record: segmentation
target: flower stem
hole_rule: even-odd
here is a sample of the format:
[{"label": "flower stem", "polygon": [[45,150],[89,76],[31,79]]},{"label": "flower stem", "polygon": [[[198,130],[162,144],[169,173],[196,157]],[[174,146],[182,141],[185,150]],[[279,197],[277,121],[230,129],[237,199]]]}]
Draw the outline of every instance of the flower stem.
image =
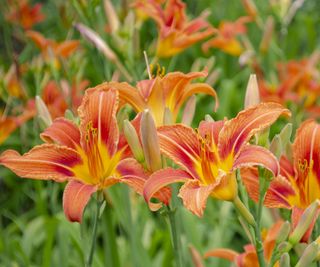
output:
[{"label": "flower stem", "polygon": [[175,258],[176,264],[177,267],[181,267],[183,266],[182,261],[182,253],[180,236],[177,225],[176,216],[176,209],[173,209],[168,206],[168,208],[167,212],[170,224],[171,232],[171,236],[173,244]]},{"label": "flower stem", "polygon": [[99,219],[100,215],[100,209],[103,203],[103,199],[102,201],[100,197],[100,192],[97,193],[96,207],[96,211],[94,219],[93,231],[92,236],[91,245],[87,262],[86,263],[86,267],[91,267],[92,265],[94,253],[96,245],[96,240],[98,224]]}]

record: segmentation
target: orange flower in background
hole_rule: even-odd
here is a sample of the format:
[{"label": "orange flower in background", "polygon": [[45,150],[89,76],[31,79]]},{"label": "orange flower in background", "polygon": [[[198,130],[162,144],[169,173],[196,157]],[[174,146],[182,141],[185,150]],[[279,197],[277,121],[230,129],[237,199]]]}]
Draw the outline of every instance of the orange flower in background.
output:
[{"label": "orange flower in background", "polygon": [[152,79],[138,82],[137,86],[138,90],[134,87],[124,86],[118,89],[120,93],[120,98],[123,102],[128,103],[133,107],[136,112],[140,112],[146,109],[149,109],[155,120],[157,126],[163,125],[165,117],[166,110],[170,111],[172,118],[172,123],[176,122],[178,114],[182,106],[189,97],[197,93],[203,93],[214,97],[216,101],[216,108],[217,106],[217,96],[215,90],[207,84],[203,83],[190,83],[194,79],[208,76],[207,75],[207,71],[201,72],[193,72],[186,74],[179,72],[168,73],[163,77],[158,76]]},{"label": "orange flower in background", "polygon": [[275,103],[261,103],[261,104],[251,107],[239,113],[236,118],[226,121],[206,122],[201,122],[197,133],[191,128],[180,124],[169,126],[163,126],[158,128],[158,134],[161,151],[184,170],[167,169],[158,171],[152,175],[145,185],[144,194],[146,201],[150,203],[152,196],[161,188],[169,184],[177,182],[184,182],[179,194],[183,201],[185,207],[198,216],[202,216],[204,210],[206,205],[207,198],[211,196],[218,199],[230,201],[235,201],[237,197],[237,183],[235,175],[235,170],[248,166],[261,165],[270,170],[274,175],[278,175],[279,171],[279,164],[273,153],[262,147],[248,144],[251,137],[256,133],[268,127],[282,114],[289,115],[290,111]]},{"label": "orange flower in background", "polygon": [[23,0],[19,1],[9,1],[9,14],[6,16],[7,20],[13,23],[21,25],[26,30],[30,29],[36,24],[43,21],[45,17],[43,13],[41,11],[41,7],[42,5],[38,3],[31,7],[28,1],[29,0]]},{"label": "orange flower in background", "polygon": [[[141,193],[144,182],[148,177],[136,160],[132,158],[123,158],[124,147],[118,146],[119,138],[119,132],[116,117],[119,99],[117,90],[106,84],[93,88],[87,89],[81,105],[78,110],[80,119],[80,127],[65,118],[57,118],[40,136],[46,143],[35,147],[23,155],[13,150],[7,150],[0,155],[0,164],[4,165],[21,177],[61,182],[68,181],[63,197],[63,207],[67,218],[71,221],[81,222],[83,211],[92,194],[98,190],[102,190],[118,182],[126,183],[137,191]],[[167,204],[170,195],[162,193],[158,198]]]},{"label": "orange flower in background", "polygon": [[[294,226],[298,223],[300,216],[307,207],[316,200],[320,198],[320,125],[313,120],[307,120],[298,128],[295,140],[293,144],[293,163],[284,154],[280,159],[280,176],[273,179],[267,192],[264,205],[271,208],[280,208],[293,209],[292,216],[292,221]],[[254,191],[259,188],[258,175],[256,170],[248,169],[241,173],[249,194],[254,200],[258,201],[258,193]],[[310,235],[313,225],[302,239],[306,241]],[[316,218],[313,219],[315,223]]]},{"label": "orange flower in background", "polygon": [[292,60],[286,63],[278,63],[278,77],[279,83],[277,84],[268,83],[261,74],[258,80],[262,101],[273,101],[284,104],[289,101],[302,105],[311,113],[319,114],[320,108],[317,104],[317,100],[320,93],[320,75],[319,71],[316,67],[319,61],[320,55],[319,51],[315,51],[308,59],[297,60],[297,61]]},{"label": "orange flower in background", "polygon": [[[244,247],[245,252],[241,253],[241,254],[237,252],[230,249],[214,249],[209,251],[205,253],[205,258],[212,257],[222,258],[234,263],[238,267],[258,267],[260,266],[254,245],[249,244]],[[263,231],[263,238],[264,256],[268,264],[270,260],[276,243],[279,232],[284,222],[283,221],[279,221],[272,226],[268,231]],[[278,262],[273,266],[279,266]]]},{"label": "orange flower in background", "polygon": [[202,45],[202,49],[206,52],[212,47],[220,49],[226,53],[230,54],[234,56],[239,56],[244,50],[243,46],[237,38],[236,36],[245,35],[247,31],[245,24],[251,21],[251,17],[241,17],[234,22],[221,22],[218,28],[219,29],[215,29],[216,36],[211,39]]},{"label": "orange flower in background", "polygon": [[44,57],[44,58],[57,57],[66,58],[70,56],[78,47],[80,43],[78,40],[67,40],[59,43],[54,40],[50,39],[46,39],[41,33],[34,31],[30,30],[26,32],[27,37],[29,37],[41,51]]},{"label": "orange flower in background", "polygon": [[179,0],[167,0],[164,9],[159,2],[152,0],[137,0],[134,5],[137,10],[145,16],[151,17],[158,24],[159,32],[156,55],[159,57],[171,57],[181,52],[187,48],[213,34],[213,30],[209,23],[206,20],[207,14],[204,14],[193,20],[188,21],[185,12],[186,4]]},{"label": "orange flower in background", "polygon": [[52,118],[63,117],[67,109],[69,109],[75,113],[76,113],[77,109],[80,105],[85,90],[89,84],[89,80],[84,80],[77,84],[75,83],[70,86],[67,81],[63,80],[60,84],[60,88],[55,81],[50,81],[44,88],[42,92],[42,98],[48,109],[52,117]]}]

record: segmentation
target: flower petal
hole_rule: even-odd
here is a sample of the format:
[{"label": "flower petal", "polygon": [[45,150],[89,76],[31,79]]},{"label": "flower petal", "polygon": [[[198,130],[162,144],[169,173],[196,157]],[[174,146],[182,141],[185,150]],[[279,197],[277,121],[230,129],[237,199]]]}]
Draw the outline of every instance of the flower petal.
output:
[{"label": "flower petal", "polygon": [[82,219],[82,215],[85,207],[90,199],[92,194],[97,191],[97,187],[95,186],[85,184],[72,180],[68,182],[68,183],[64,190],[63,197],[63,207],[65,215],[69,221],[73,222],[77,222],[81,223]]},{"label": "flower petal", "polygon": [[205,253],[204,257],[206,258],[211,257],[215,257],[225,259],[231,262],[234,262],[239,255],[237,252],[230,249],[217,248],[209,251]]},{"label": "flower petal", "polygon": [[184,206],[189,210],[196,215],[200,217],[202,217],[204,210],[206,206],[207,199],[215,188],[216,184],[212,184],[205,186],[200,185],[198,180],[191,180],[187,182],[186,182],[181,188],[179,192],[179,197],[181,197],[183,201]]},{"label": "flower petal", "polygon": [[[297,193],[288,181],[287,179],[280,175],[272,180],[267,191],[264,203],[265,206],[271,208],[284,208],[291,209],[297,200]],[[259,198],[259,181],[258,170],[255,168],[243,168],[241,171],[241,177],[243,181],[249,195],[254,201],[258,202]]]},{"label": "flower petal", "polygon": [[277,120],[278,117],[282,114],[290,116],[290,111],[279,104],[269,102],[271,103],[260,103],[259,105],[253,106],[247,109],[240,112],[237,117],[226,122],[223,128],[220,133],[219,138],[219,150],[220,154],[223,159],[227,158],[230,154],[237,155],[243,145],[247,143],[252,136],[256,133],[268,127]]},{"label": "flower petal", "polygon": [[75,150],[65,147],[61,147],[51,144],[43,144],[35,147],[27,153],[21,156],[18,152],[11,150],[7,150],[0,155],[0,163],[13,171],[20,177],[45,180],[54,180],[58,182],[64,181],[75,176],[72,168],[77,165],[82,164],[82,160],[79,154]]},{"label": "flower petal", "polygon": [[181,124],[170,126],[163,126],[158,128],[158,132],[160,148],[162,152],[171,159],[177,164],[184,168],[195,178],[200,179],[198,174],[199,170],[201,173],[200,152],[200,146],[199,142],[198,137],[194,130],[190,127],[185,126]]},{"label": "flower petal", "polygon": [[188,174],[188,173],[182,170],[177,170],[170,168],[166,168],[168,169],[162,169],[153,173],[145,183],[143,193],[145,199],[149,206],[151,210],[155,210],[160,208],[162,206],[156,206],[156,209],[152,206],[151,198],[156,196],[156,193],[163,188],[168,185],[174,183],[181,182],[185,182],[193,178]]},{"label": "flower petal", "polygon": [[61,43],[56,47],[55,52],[58,55],[63,57],[67,57],[73,52],[77,49],[80,43],[78,40],[69,40]]},{"label": "flower petal", "polygon": [[218,143],[219,134],[222,129],[224,125],[225,121],[221,120],[222,121],[202,121],[200,122],[198,130],[199,130],[199,134],[205,139],[209,139],[211,145],[214,145],[214,147],[217,147]]},{"label": "flower petal", "polygon": [[54,143],[54,142],[58,144],[67,146],[71,148],[76,149],[77,146],[80,146],[80,132],[77,126],[72,122],[64,118],[58,118],[54,120],[54,121],[40,136],[42,140],[48,143]]},{"label": "flower petal", "polygon": [[297,131],[296,137],[293,146],[293,151],[294,167],[297,175],[296,180],[298,187],[302,189],[303,187],[303,196],[301,196],[302,204],[303,205],[307,206],[312,203],[315,199],[319,198],[320,192],[320,125],[313,120],[307,120],[301,125]]},{"label": "flower petal", "polygon": [[233,169],[235,169],[245,167],[251,167],[259,165],[267,169],[272,172],[274,176],[278,176],[279,174],[280,168],[279,163],[277,159],[270,151],[263,147],[252,145],[245,145],[241,150],[238,157],[235,160],[233,165]]},{"label": "flower petal", "polygon": [[107,148],[110,156],[114,155],[116,151],[119,137],[119,132],[117,124],[116,116],[116,112],[118,107],[118,91],[109,86],[109,84],[105,83],[94,88],[87,89],[81,105],[78,110],[79,115],[81,122],[80,126],[81,136],[81,143],[83,148],[88,149],[86,139],[89,133],[95,129],[96,129],[97,133],[97,140],[98,144],[104,144]]},{"label": "flower petal", "polygon": [[[121,179],[118,181],[126,184],[139,194],[143,196],[143,191],[145,183],[149,179],[150,174],[146,173],[143,168],[134,158],[128,158],[121,161],[117,167],[117,169],[121,175]],[[170,201],[171,197],[171,191],[169,187],[164,187],[157,192],[153,196],[162,202],[166,205],[168,205]],[[149,203],[152,204],[152,210],[156,210],[160,208],[162,204],[154,203]]]}]

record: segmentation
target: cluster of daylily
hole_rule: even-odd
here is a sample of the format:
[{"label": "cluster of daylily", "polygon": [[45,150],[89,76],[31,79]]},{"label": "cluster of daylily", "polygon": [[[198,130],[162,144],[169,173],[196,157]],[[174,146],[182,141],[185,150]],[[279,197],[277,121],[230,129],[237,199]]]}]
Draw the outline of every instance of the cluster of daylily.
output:
[{"label": "cluster of daylily", "polygon": [[[10,149],[0,153],[0,165],[7,167],[20,177],[41,180],[50,180],[66,184],[63,194],[63,210],[68,221],[81,223],[84,211],[92,196],[99,202],[102,196],[107,198],[109,188],[118,183],[126,184],[143,198],[151,211],[170,210],[176,187],[181,185],[178,194],[184,207],[198,217],[203,217],[208,199],[215,199],[232,203],[239,216],[239,220],[250,242],[241,253],[225,248],[217,248],[200,255],[195,248],[191,248],[195,266],[202,266],[204,258],[213,257],[225,259],[240,267],[259,266],[272,266],[289,267],[294,253],[299,257],[294,266],[307,266],[320,260],[320,238],[316,228],[320,205],[320,125],[313,118],[319,115],[318,99],[320,84],[318,65],[320,52],[316,51],[307,59],[279,63],[276,81],[269,82],[260,58],[271,46],[274,23],[272,18],[262,21],[253,2],[249,0],[241,1],[248,15],[231,22],[223,20],[217,28],[206,21],[210,13],[204,12],[197,18],[192,20],[186,16],[186,4],[179,0],[138,0],[129,6],[135,10],[135,20],[129,13],[122,25],[110,0],[104,0],[105,13],[109,23],[106,29],[111,46],[96,32],[82,23],[74,23],[74,27],[84,39],[92,43],[115,68],[111,80],[88,89],[89,82],[84,76],[80,66],[74,67],[78,77],[69,77],[68,69],[72,64],[72,57],[76,62],[82,55],[79,40],[67,39],[61,42],[48,38],[32,28],[45,19],[39,4],[32,6],[26,1],[10,2],[6,21],[20,27],[17,39],[32,43],[41,52],[29,62],[23,63],[14,62],[8,71],[0,73],[2,77],[0,96],[6,107],[0,111],[0,144],[4,142],[16,128],[37,115],[44,130],[40,136],[44,143],[36,146],[24,155]],[[148,79],[134,78],[135,73],[122,61],[121,53],[128,50],[127,35],[120,31],[130,27],[131,21],[140,30],[147,17],[156,21],[158,37],[154,45],[153,64],[160,58],[169,58],[181,53],[189,47],[203,40],[202,51],[207,54],[211,48],[217,48],[230,55],[239,57],[240,64],[248,66],[257,73],[258,81],[254,75],[249,78],[244,107],[234,118],[226,118],[216,121],[208,114],[196,128],[191,127],[196,110],[196,94],[205,94],[215,102],[213,112],[219,110],[218,96],[212,86],[204,82],[211,70],[166,73],[159,65],[157,72],[153,73],[146,56]],[[256,52],[247,35],[247,27],[249,23],[265,29],[258,50]],[[292,115],[287,101],[294,103],[293,119],[269,141],[270,128],[281,116],[284,122]],[[261,215],[264,207],[272,209],[276,222],[268,231],[261,228]],[[290,21],[288,14],[289,6],[283,6],[279,14],[285,27]],[[34,77],[36,94],[31,94],[25,80],[32,72]],[[305,114],[313,117],[300,122],[296,117],[298,108]],[[286,222],[279,209],[291,210]],[[292,128],[298,128],[291,143]],[[128,35],[133,38],[136,31],[127,30]],[[12,100],[19,104],[13,108]],[[128,82],[119,82],[123,78]],[[174,242],[179,242],[179,235]]]}]

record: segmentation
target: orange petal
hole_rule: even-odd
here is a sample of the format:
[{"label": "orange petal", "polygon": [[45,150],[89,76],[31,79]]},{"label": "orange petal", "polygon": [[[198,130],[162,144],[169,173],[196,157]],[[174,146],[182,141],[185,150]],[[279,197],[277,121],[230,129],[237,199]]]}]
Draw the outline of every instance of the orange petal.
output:
[{"label": "orange petal", "polygon": [[77,222],[81,223],[82,219],[82,215],[85,207],[89,201],[92,194],[97,191],[97,187],[95,186],[85,184],[72,180],[67,184],[64,190],[63,197],[63,207],[65,215],[70,222]]},{"label": "orange petal", "polygon": [[184,206],[189,210],[196,215],[200,217],[202,217],[204,210],[206,206],[207,199],[213,191],[216,186],[216,184],[211,184],[207,186],[201,186],[197,180],[191,180],[187,182],[181,187],[181,188],[179,192],[179,197],[181,197],[183,201]]},{"label": "orange petal", "polygon": [[7,150],[0,155],[0,163],[13,171],[20,177],[45,180],[54,180],[58,182],[64,181],[75,176],[72,167],[83,163],[79,154],[75,150],[65,147],[61,147],[51,144],[43,144],[35,147],[27,153],[21,156],[18,152],[11,150]]},{"label": "orange petal", "polygon": [[61,43],[56,47],[55,52],[58,55],[63,57],[67,57],[77,49],[80,43],[78,40],[69,40]]},{"label": "orange petal", "polygon": [[80,133],[78,127],[72,122],[64,118],[58,118],[54,120],[54,121],[40,136],[42,140],[48,143],[55,143],[69,147],[75,149],[79,146],[80,146]]},{"label": "orange petal", "polygon": [[215,121],[211,122],[207,121],[202,121],[200,122],[198,130],[199,130],[199,134],[205,139],[209,139],[212,145],[213,145],[216,147],[218,144],[218,140],[219,134],[224,125],[225,121],[221,121]]},{"label": "orange petal", "polygon": [[240,254],[230,249],[217,248],[219,249],[214,249],[209,251],[205,253],[204,257],[206,258],[211,257],[215,257],[225,259],[231,262],[234,262],[239,255]]},{"label": "orange petal", "polygon": [[304,188],[304,195],[306,195],[301,197],[304,198],[307,203],[304,204],[307,206],[316,199],[319,198],[320,192],[320,126],[316,121],[312,120],[307,120],[301,125],[297,131],[296,137],[293,146],[293,152],[294,166],[297,176],[296,181],[299,188]]},{"label": "orange petal", "polygon": [[[121,161],[117,167],[117,169],[121,175],[119,182],[125,183],[129,186],[133,188],[138,194],[143,195],[143,191],[145,183],[149,179],[149,174],[145,172],[143,168],[134,158],[128,158]],[[171,197],[171,191],[169,187],[164,187],[152,196],[156,198],[162,202],[166,205],[168,205],[170,201]],[[159,204],[152,207],[158,209]]]},{"label": "orange petal", "polygon": [[40,33],[35,31],[28,30],[27,32],[26,30],[26,36],[32,39],[32,40],[36,45],[37,46],[42,50],[46,48],[47,47],[49,43],[47,39]]},{"label": "orange petal", "polygon": [[87,89],[81,105],[78,110],[79,115],[81,123],[80,122],[81,142],[83,148],[87,149],[86,135],[87,136],[89,131],[96,131],[98,144],[103,144],[107,147],[108,151],[111,156],[116,152],[119,136],[119,132],[116,117],[116,113],[118,106],[118,91],[109,87],[107,83],[101,85],[94,88]]},{"label": "orange petal", "polygon": [[200,179],[197,171],[200,167],[200,146],[197,135],[192,128],[180,124],[176,124],[178,125],[158,127],[158,132],[160,148],[163,153],[170,158],[177,164],[184,168],[196,179]]},{"label": "orange petal", "polygon": [[185,182],[192,178],[189,174],[182,170],[177,170],[170,168],[166,168],[168,169],[164,169],[154,172],[145,183],[143,193],[145,199],[148,204],[150,209],[153,210],[153,211],[160,208],[160,206],[156,206],[156,209],[152,206],[151,198],[157,195],[154,195],[160,190],[170,184],[180,182]]},{"label": "orange petal", "polygon": [[282,114],[290,116],[290,111],[279,104],[270,102],[271,103],[260,103],[259,105],[253,106],[247,109],[240,112],[237,117],[226,122],[223,128],[220,133],[219,138],[219,150],[220,154],[223,159],[227,158],[230,154],[237,155],[243,145],[247,143],[252,136],[256,133],[268,127],[277,120],[278,117]]},{"label": "orange petal", "polygon": [[17,127],[18,126],[17,124],[13,118],[7,118],[4,120],[0,121],[0,144],[4,142]]},{"label": "orange petal", "polygon": [[[266,194],[264,205],[270,208],[284,208],[291,209],[296,200],[296,192],[287,179],[280,175],[272,180]],[[249,195],[254,201],[258,202],[259,198],[259,185],[258,170],[255,168],[245,168],[241,170],[241,177],[243,181]]]},{"label": "orange petal", "polygon": [[238,157],[235,160],[233,166],[234,169],[245,167],[250,167],[259,165],[267,169],[272,172],[274,176],[278,176],[280,168],[279,163],[276,157],[268,150],[263,147],[252,145],[245,145],[241,150]]}]

